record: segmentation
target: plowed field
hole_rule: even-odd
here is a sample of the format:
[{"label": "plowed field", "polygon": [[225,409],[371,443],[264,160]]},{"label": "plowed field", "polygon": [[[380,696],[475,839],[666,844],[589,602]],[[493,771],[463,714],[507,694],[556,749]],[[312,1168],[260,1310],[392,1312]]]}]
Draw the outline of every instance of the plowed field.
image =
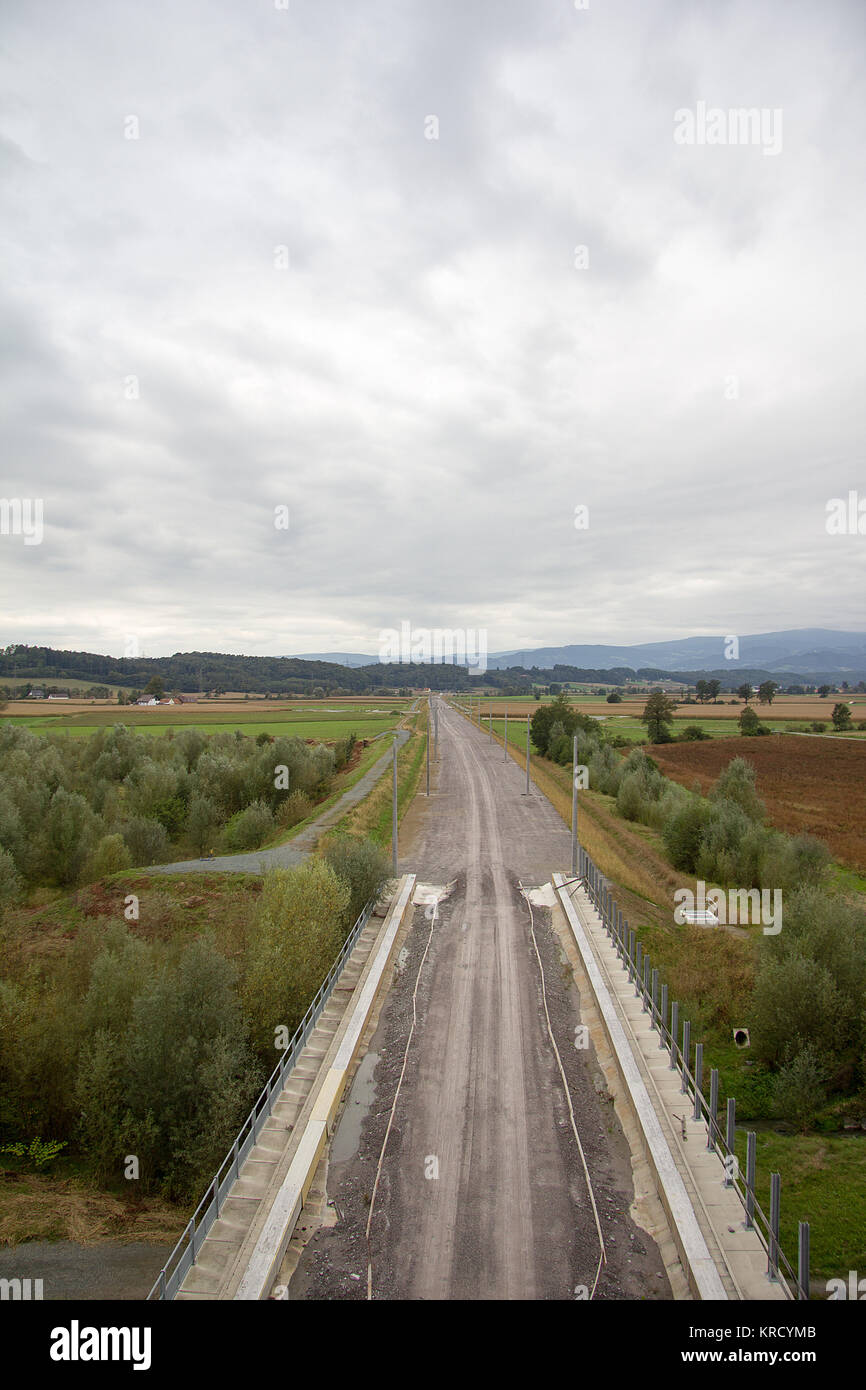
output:
[{"label": "plowed field", "polygon": [[792,834],[806,831],[826,841],[837,861],[866,873],[866,745],[841,739],[778,734],[760,738],[736,738],[667,746],[654,746],[648,751],[665,774],[690,789],[697,779],[705,793],[732,758],[742,756],[756,768],[756,787],[766,806],[771,824]]}]

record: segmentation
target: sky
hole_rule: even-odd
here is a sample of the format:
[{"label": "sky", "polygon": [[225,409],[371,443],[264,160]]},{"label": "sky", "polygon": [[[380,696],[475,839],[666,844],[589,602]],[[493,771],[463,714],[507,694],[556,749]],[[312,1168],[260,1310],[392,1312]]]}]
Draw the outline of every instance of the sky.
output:
[{"label": "sky", "polygon": [[[376,650],[388,628],[483,631],[489,652],[561,643],[654,641],[698,633],[742,634],[813,625],[864,631],[866,346],[864,325],[866,11],[861,0],[689,0],[436,0],[80,1],[4,0],[0,21],[0,390],[5,511],[0,516],[0,640],[150,657],[191,650],[276,654]],[[847,529],[827,526],[832,499],[846,501]]]}]

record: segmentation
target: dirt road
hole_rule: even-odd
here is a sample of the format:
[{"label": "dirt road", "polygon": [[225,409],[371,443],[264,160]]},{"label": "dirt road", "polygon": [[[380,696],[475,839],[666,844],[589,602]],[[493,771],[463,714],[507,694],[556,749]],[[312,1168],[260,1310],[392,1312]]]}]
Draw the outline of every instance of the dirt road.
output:
[{"label": "dirt road", "polygon": [[[367,1298],[374,1298],[465,1299],[667,1298],[671,1294],[655,1244],[630,1220],[631,1172],[629,1156],[593,1053],[575,1046],[579,1000],[545,907],[530,908],[519,887],[548,883],[551,870],[570,866],[570,836],[558,815],[538,792],[523,797],[524,774],[499,746],[440,702],[440,764],[430,800],[419,794],[404,826],[400,868],[415,871],[421,883],[452,887],[435,907],[419,905],[371,1049],[379,1055],[372,1100],[354,1155],[330,1166],[328,1191],[339,1220],[311,1240],[291,1283],[290,1298]],[[545,1012],[542,969],[550,1024],[559,1051],[591,1185],[590,1190]]]}]

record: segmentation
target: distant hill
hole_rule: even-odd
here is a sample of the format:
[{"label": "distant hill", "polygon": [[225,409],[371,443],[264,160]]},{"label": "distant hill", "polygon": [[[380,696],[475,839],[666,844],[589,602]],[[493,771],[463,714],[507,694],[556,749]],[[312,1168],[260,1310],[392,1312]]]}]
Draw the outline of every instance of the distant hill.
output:
[{"label": "distant hill", "polygon": [[505,693],[529,692],[533,685],[570,682],[594,685],[621,685],[630,680],[673,680],[692,684],[703,675],[719,678],[725,690],[749,679],[754,685],[771,678],[783,685],[848,682],[852,686],[866,679],[866,634],[807,629],[740,637],[738,659],[725,661],[723,637],[692,637],[669,643],[652,643],[627,646],[577,645],[489,655],[486,672],[477,674],[460,664],[383,664],[363,653],[333,653],[302,657],[266,657],[204,652],[177,653],[164,658],[125,658],[17,644],[0,650],[0,682],[19,690],[23,683],[77,685],[99,683],[128,690],[143,690],[153,676],[160,676],[167,691],[232,691],[278,695],[311,695],[319,686],[327,694],[363,694],[408,687],[466,691],[484,684]]},{"label": "distant hill", "polygon": [[[825,680],[866,680],[866,633],[815,628],[800,629],[739,636],[738,659],[727,659],[725,636],[697,636],[669,641],[627,645],[583,644],[516,649],[488,654],[488,671],[521,668],[542,671],[562,665],[588,671],[614,670],[618,668],[662,670],[669,675],[678,672],[742,671],[744,680],[750,671],[762,670],[766,676],[784,676],[817,684]],[[376,657],[361,653],[322,653],[302,655],[299,660],[335,663],[352,670],[376,664]]]},{"label": "distant hill", "polygon": [[628,645],[596,645],[583,644],[496,653],[488,657],[488,668],[501,669],[517,665],[548,668],[558,665],[589,667],[613,667],[627,665],[635,669],[651,667],[674,671],[700,671],[760,668],[772,673],[800,675],[809,683],[827,678],[866,679],[866,634],[826,629],[801,629],[739,636],[739,652],[736,660],[726,658],[726,639],[722,636],[698,636],[670,641]]}]

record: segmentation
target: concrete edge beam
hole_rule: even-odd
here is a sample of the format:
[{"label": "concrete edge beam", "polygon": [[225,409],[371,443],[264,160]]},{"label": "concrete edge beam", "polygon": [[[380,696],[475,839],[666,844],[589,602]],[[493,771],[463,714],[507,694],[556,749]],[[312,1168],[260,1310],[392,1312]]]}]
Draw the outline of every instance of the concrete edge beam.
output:
[{"label": "concrete edge beam", "polygon": [[595,958],[592,947],[569,895],[564,889],[565,875],[556,872],[552,879],[593,991],[599,1012],[622,1079],[629,1092],[642,1135],[647,1157],[655,1174],[660,1198],[669,1220],[672,1234],[693,1292],[701,1301],[728,1301],[724,1285],[708,1248],[684,1184],[664,1135],[657,1115]]}]

